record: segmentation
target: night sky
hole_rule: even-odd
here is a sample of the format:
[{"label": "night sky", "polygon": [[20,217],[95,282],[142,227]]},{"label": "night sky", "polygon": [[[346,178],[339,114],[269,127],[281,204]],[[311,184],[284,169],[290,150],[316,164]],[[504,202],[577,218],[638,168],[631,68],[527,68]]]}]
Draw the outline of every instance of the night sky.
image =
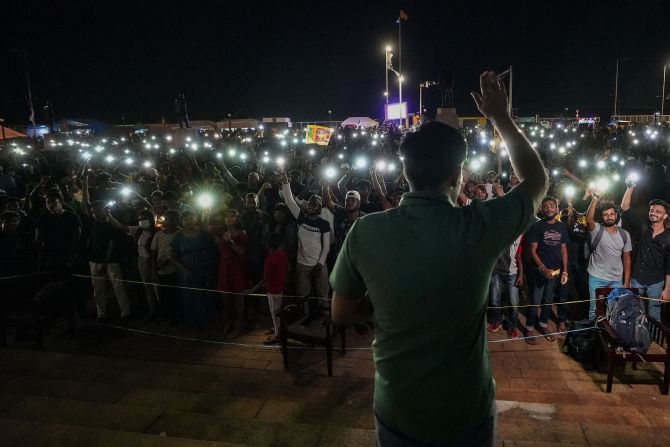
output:
[{"label": "night sky", "polygon": [[[478,87],[478,74],[484,69],[504,70],[510,64],[514,66],[514,111],[519,116],[573,114],[578,108],[582,115],[598,114],[606,118],[612,111],[616,58],[629,58],[620,67],[620,107],[622,112],[652,113],[660,108],[663,62],[670,62],[670,1],[519,2],[445,1],[436,2],[228,1],[204,2],[91,2],[80,5],[74,2],[50,2],[40,6],[32,2],[3,2],[0,114],[9,123],[25,124],[28,114],[22,54],[9,49],[26,49],[38,122],[43,119],[42,108],[48,99],[54,104],[58,117],[95,118],[112,123],[159,122],[162,117],[174,122],[172,101],[178,92],[186,95],[191,119],[221,119],[229,113],[240,116],[288,116],[295,120],[327,120],[330,108],[334,119],[365,115],[377,118],[383,115],[384,46],[389,43],[397,48],[397,16],[402,7],[410,18],[403,25],[403,73],[408,78],[403,94],[413,111],[418,110],[418,82],[437,79],[442,68],[453,70],[456,106],[461,116],[475,113],[469,91]],[[435,89],[424,97],[430,109],[438,105]]]}]

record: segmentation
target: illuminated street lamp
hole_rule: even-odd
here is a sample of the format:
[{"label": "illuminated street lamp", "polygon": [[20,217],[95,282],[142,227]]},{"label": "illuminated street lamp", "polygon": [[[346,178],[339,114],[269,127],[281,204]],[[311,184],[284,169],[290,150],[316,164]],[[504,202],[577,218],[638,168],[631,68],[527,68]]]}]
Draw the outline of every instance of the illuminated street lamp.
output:
[{"label": "illuminated street lamp", "polygon": [[390,68],[392,71],[391,59],[393,55],[391,52],[392,51],[392,47],[388,44],[385,48],[385,70],[386,88],[384,94],[386,98],[386,104],[388,104],[388,93],[389,89],[388,72]]}]

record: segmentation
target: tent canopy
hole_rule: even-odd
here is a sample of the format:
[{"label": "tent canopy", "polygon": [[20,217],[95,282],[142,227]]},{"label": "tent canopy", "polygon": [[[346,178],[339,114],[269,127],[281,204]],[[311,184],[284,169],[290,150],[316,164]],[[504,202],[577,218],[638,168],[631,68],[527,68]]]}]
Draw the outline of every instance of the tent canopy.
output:
[{"label": "tent canopy", "polygon": [[4,127],[4,132],[0,131],[0,140],[5,139],[20,138],[24,138],[28,136],[8,127]]},{"label": "tent canopy", "polygon": [[371,118],[367,117],[350,117],[340,123],[341,127],[367,128],[379,127],[379,123]]}]

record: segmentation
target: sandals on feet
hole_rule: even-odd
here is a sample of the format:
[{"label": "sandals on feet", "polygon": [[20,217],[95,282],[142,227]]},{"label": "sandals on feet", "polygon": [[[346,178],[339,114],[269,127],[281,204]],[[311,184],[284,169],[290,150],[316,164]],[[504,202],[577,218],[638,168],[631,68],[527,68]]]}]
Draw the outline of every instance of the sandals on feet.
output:
[{"label": "sandals on feet", "polygon": [[541,328],[539,331],[544,337],[547,341],[551,342],[555,341],[555,337],[552,335],[548,334],[545,328]]},{"label": "sandals on feet", "polygon": [[525,342],[530,345],[536,345],[537,343],[537,339],[535,338],[535,334],[536,335],[534,330],[528,330],[525,335],[525,337],[534,337],[532,338],[525,338]]}]

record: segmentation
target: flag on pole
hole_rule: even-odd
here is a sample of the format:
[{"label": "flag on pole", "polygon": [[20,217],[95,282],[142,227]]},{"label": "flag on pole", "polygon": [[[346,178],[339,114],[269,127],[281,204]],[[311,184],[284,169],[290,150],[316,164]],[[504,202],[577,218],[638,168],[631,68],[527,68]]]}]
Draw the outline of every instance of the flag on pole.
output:
[{"label": "flag on pole", "polygon": [[408,21],[408,16],[406,12],[405,11],[401,9],[399,13],[399,16],[398,21],[402,20],[407,21]]},{"label": "flag on pole", "polygon": [[328,127],[315,125],[308,125],[306,128],[305,144],[329,145],[328,144],[334,129]]}]

